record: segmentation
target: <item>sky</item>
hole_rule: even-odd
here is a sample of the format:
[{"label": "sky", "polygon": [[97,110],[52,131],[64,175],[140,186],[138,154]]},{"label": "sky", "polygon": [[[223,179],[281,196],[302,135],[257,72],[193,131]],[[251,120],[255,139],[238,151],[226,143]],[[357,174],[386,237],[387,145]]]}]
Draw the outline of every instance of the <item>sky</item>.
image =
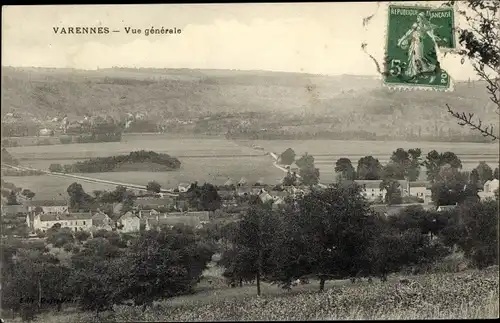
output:
[{"label": "sky", "polygon": [[[387,3],[364,2],[342,3],[237,4],[156,4],[134,5],[84,5],[2,6],[2,66],[34,67],[55,67],[85,69],[107,68],[115,66],[126,67],[226,69],[282,71],[332,75],[348,74],[359,75],[377,75],[376,66],[366,53],[361,50],[361,43],[367,43],[367,51],[381,62],[384,56],[385,34],[387,18]],[[457,55],[441,56],[441,64],[455,80],[476,79],[475,73],[467,62],[462,66]],[[55,34],[53,27],[79,27],[107,27],[121,32],[99,35]],[[144,29],[159,28],[181,28],[181,34],[145,36]],[[125,27],[143,30],[140,34],[125,33]],[[362,24],[363,18],[375,14],[365,29]],[[425,5],[431,2],[420,1]]]}]

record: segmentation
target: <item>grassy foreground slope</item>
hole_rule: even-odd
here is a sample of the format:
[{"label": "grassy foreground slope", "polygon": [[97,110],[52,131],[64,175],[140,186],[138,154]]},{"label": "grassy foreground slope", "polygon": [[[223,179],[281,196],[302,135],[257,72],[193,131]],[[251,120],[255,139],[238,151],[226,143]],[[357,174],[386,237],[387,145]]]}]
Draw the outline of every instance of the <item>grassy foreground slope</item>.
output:
[{"label": "grassy foreground slope", "polygon": [[261,113],[256,118],[269,126],[273,123],[301,128],[316,125],[315,129],[340,131],[361,130],[383,134],[389,133],[402,136],[411,129],[414,133],[431,134],[447,133],[448,129],[461,132],[469,130],[458,127],[446,111],[445,103],[460,111],[475,112],[485,120],[493,122],[497,119],[482,82],[464,82],[455,84],[455,91],[448,93],[429,91],[390,91],[381,87],[380,81],[372,77],[346,75],[334,76],[254,71],[167,69],[104,69],[93,71],[62,69],[22,68],[2,67],[2,116],[9,112],[40,120],[65,114],[76,117],[85,114],[108,113],[115,117],[130,112],[145,112],[151,120],[164,120],[170,118],[191,118],[222,113]]},{"label": "grassy foreground slope", "polygon": [[458,273],[442,273],[408,277],[410,284],[401,284],[399,278],[394,277],[384,284],[376,280],[371,284],[367,282],[352,284],[346,281],[330,282],[329,289],[322,293],[317,292],[317,284],[313,283],[288,292],[283,291],[274,286],[264,285],[262,297],[255,297],[255,286],[248,286],[241,288],[216,288],[193,295],[180,297],[160,302],[143,312],[140,307],[119,306],[115,307],[114,317],[108,313],[98,319],[91,313],[72,312],[60,313],[47,313],[37,319],[41,322],[88,322],[106,319],[119,322],[146,321],[221,321],[270,320],[341,320],[364,319],[433,319],[494,318],[499,316],[498,298],[499,294],[498,266],[482,271],[475,270]]}]

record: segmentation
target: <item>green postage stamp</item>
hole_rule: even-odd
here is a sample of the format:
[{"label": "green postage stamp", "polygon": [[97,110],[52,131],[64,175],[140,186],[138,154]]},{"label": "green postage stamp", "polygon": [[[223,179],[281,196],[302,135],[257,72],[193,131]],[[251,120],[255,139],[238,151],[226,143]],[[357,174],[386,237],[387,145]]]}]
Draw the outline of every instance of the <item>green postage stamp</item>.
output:
[{"label": "green postage stamp", "polygon": [[438,56],[439,51],[443,52],[454,49],[456,45],[454,25],[454,13],[453,8],[435,8],[401,5],[390,5],[388,11],[387,39],[386,48],[384,84],[392,88],[404,88],[409,89],[414,88],[447,91],[452,89],[452,81],[446,71],[441,68]]}]

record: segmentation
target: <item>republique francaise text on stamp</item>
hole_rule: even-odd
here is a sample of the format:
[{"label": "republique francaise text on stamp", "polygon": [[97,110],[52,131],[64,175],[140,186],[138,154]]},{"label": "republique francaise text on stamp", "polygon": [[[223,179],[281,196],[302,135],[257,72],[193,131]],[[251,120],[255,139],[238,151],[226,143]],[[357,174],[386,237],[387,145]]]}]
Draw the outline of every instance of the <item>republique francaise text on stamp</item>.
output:
[{"label": "republique francaise text on stamp", "polygon": [[452,8],[432,8],[415,6],[389,5],[388,16],[386,51],[386,72],[384,76],[384,85],[394,88],[431,88],[435,90],[451,90],[452,82],[448,73],[441,68],[438,56],[438,51],[446,51],[456,47],[454,24],[454,12]]}]

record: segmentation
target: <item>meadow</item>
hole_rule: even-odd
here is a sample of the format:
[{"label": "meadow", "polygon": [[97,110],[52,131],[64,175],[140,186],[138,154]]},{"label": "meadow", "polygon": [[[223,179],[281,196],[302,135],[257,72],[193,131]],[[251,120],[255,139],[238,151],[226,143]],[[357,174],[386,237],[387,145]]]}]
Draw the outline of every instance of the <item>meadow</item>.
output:
[{"label": "meadow", "polygon": [[[329,140],[314,140],[294,141],[280,140],[239,142],[227,140],[223,138],[205,137],[196,138],[188,137],[179,137],[162,134],[126,134],[121,142],[38,146],[30,146],[9,148],[8,151],[24,165],[39,169],[48,169],[51,163],[69,164],[91,158],[125,154],[139,150],[152,150],[159,153],[166,153],[178,158],[182,164],[180,169],[175,171],[159,172],[140,171],[97,173],[85,174],[89,177],[145,185],[150,181],[155,180],[165,188],[176,188],[180,183],[207,182],[220,185],[231,179],[236,182],[244,176],[250,183],[262,180],[269,184],[277,184],[285,174],[273,166],[271,157],[262,151],[251,148],[252,143],[262,147],[267,151],[271,151],[279,154],[290,147],[300,156],[307,152],[315,157],[315,164],[320,170],[320,178],[322,183],[332,183],[335,179],[334,165],[336,160],[342,157],[350,158],[355,167],[361,156],[372,155],[384,164],[388,161],[392,152],[398,148],[421,148],[424,156],[433,149],[440,152],[451,151],[457,154],[462,161],[464,170],[470,170],[477,166],[480,161],[484,160],[493,168],[497,167],[499,158],[498,146],[493,144],[421,142],[345,141]],[[30,188],[37,193],[37,198],[53,198],[61,192],[65,193],[67,186],[74,180],[42,176],[30,176],[28,177],[6,177],[4,178],[18,186]],[[81,183],[87,191],[112,188],[106,185],[86,183]],[[421,170],[421,178],[425,179],[425,169]]]},{"label": "meadow", "polygon": [[365,319],[464,319],[497,318],[499,314],[498,302],[499,296],[498,266],[481,271],[471,270],[458,273],[437,273],[415,276],[406,276],[410,284],[406,284],[401,281],[402,276],[390,276],[387,282],[383,283],[376,279],[371,283],[364,281],[353,284],[345,280],[328,282],[325,292],[317,293],[317,283],[313,282],[307,285],[298,286],[289,291],[263,283],[261,298],[256,296],[255,286],[245,285],[241,288],[233,288],[213,286],[209,288],[198,287],[198,291],[193,295],[181,296],[158,302],[144,312],[138,307],[128,306],[115,306],[115,314],[106,313],[98,319],[91,313],[84,313],[69,308],[60,313],[46,313],[36,319],[40,322],[86,322],[103,320],[120,322],[141,321],[226,321],[271,320],[342,320]]}]

